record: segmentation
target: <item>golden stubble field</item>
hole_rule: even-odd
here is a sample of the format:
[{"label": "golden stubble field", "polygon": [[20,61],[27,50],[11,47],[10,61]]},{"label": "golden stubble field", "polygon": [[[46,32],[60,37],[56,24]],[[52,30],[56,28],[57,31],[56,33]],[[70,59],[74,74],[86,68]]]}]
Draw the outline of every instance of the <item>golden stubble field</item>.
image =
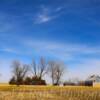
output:
[{"label": "golden stubble field", "polygon": [[0,85],[0,100],[100,100],[100,88],[89,87],[73,86],[67,86],[63,87],[55,86],[21,86],[17,87],[19,86],[7,85]]}]

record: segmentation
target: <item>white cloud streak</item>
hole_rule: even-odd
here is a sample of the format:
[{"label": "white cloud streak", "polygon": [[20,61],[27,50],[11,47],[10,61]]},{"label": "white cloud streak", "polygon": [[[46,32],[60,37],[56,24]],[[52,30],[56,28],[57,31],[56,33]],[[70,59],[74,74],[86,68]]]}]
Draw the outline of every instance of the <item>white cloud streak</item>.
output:
[{"label": "white cloud streak", "polygon": [[87,55],[89,57],[90,55],[90,57],[95,55],[96,56],[98,55],[99,57],[100,51],[100,47],[93,47],[85,45],[73,44],[64,44],[51,42],[43,41],[38,42],[40,41],[34,41],[28,40],[30,41],[26,41],[25,40],[24,45],[29,46],[29,47],[34,49],[35,50],[40,54],[41,54],[41,52],[45,54],[47,53],[47,55],[52,55],[54,57],[60,58],[65,61],[69,59],[70,60],[76,59],[77,56],[80,56],[82,58],[81,56],[83,55]]},{"label": "white cloud streak", "polygon": [[42,9],[37,13],[34,19],[34,23],[36,24],[40,24],[48,22],[58,17],[59,17],[60,13],[59,13],[62,9],[62,7],[58,7],[54,9],[55,8],[51,9],[44,6],[43,6],[39,8]]},{"label": "white cloud streak", "polygon": [[44,7],[42,7],[41,10],[36,16],[35,20],[34,20],[36,24],[39,24],[47,22],[51,20],[52,18],[49,14],[50,12],[48,11],[50,10]]},{"label": "white cloud streak", "polygon": [[20,53],[16,50],[11,48],[1,48],[0,51],[5,52],[18,54]]}]

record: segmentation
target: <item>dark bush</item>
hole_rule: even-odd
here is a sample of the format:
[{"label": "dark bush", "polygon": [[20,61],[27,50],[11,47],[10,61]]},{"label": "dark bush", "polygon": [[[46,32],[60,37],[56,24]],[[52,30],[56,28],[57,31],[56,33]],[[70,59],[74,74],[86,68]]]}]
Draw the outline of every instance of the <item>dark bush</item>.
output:
[{"label": "dark bush", "polygon": [[75,86],[76,84],[72,82],[66,82],[62,84],[65,86],[70,85]]},{"label": "dark bush", "polygon": [[24,81],[24,84],[27,85],[32,85],[32,79],[30,77],[26,77]]},{"label": "dark bush", "polygon": [[16,80],[14,76],[9,82],[9,84],[11,84],[15,85],[13,84],[18,85],[46,85],[46,84],[45,80],[44,80],[39,77],[35,76],[31,78],[30,77],[26,77],[24,80],[24,81],[21,79]]},{"label": "dark bush", "polygon": [[46,84],[45,80],[44,80],[39,77],[35,76],[36,77],[32,77],[32,85],[46,85]]},{"label": "dark bush", "polygon": [[16,84],[16,80],[15,77],[12,77],[9,82],[9,84],[13,85]]}]

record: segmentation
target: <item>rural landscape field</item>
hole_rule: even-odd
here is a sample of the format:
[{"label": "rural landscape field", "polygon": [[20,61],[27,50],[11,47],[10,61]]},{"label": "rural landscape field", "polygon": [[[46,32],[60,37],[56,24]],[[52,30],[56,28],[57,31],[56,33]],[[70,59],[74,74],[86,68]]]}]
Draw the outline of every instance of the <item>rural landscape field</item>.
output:
[{"label": "rural landscape field", "polygon": [[15,86],[4,85],[0,86],[0,100],[100,100],[100,88],[91,87],[71,86],[60,87],[58,86]]},{"label": "rural landscape field", "polygon": [[0,0],[0,100],[100,100],[100,0]]}]

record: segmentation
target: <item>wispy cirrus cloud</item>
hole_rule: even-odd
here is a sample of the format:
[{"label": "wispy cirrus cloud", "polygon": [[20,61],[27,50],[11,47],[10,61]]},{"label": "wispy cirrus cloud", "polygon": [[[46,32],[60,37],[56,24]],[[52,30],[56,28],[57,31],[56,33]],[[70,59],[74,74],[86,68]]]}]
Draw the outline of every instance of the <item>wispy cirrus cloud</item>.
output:
[{"label": "wispy cirrus cloud", "polygon": [[58,17],[60,17],[58,16],[62,13],[60,13],[63,8],[64,7],[60,7],[52,8],[46,7],[42,5],[40,8],[40,10],[36,15],[34,19],[34,23],[37,24],[45,23],[50,21]]},{"label": "wispy cirrus cloud", "polygon": [[1,48],[0,51],[4,52],[13,53],[19,54],[18,53],[18,51],[14,49],[10,48]]},{"label": "wispy cirrus cloud", "polygon": [[88,58],[90,57],[99,56],[100,52],[100,47],[96,46],[90,46],[86,45],[74,44],[70,43],[68,44],[64,44],[52,42],[46,41],[37,41],[27,40],[29,41],[24,41],[24,45],[29,46],[27,47],[34,49],[38,54],[39,52],[40,56],[42,51],[42,54],[47,55],[51,56],[50,55],[54,57],[59,58],[65,61],[70,60],[75,60],[77,58],[78,60],[78,58],[82,59],[88,57]]},{"label": "wispy cirrus cloud", "polygon": [[38,14],[36,21],[35,19],[35,23],[40,24],[40,23],[44,23],[49,21],[52,20],[52,17],[48,16],[50,15],[44,14],[40,14],[39,16]]},{"label": "wispy cirrus cloud", "polygon": [[36,15],[35,22],[37,24],[39,24],[47,22],[53,19],[53,18],[50,14],[50,9],[47,8],[43,6],[43,8],[42,6],[40,12]]}]

